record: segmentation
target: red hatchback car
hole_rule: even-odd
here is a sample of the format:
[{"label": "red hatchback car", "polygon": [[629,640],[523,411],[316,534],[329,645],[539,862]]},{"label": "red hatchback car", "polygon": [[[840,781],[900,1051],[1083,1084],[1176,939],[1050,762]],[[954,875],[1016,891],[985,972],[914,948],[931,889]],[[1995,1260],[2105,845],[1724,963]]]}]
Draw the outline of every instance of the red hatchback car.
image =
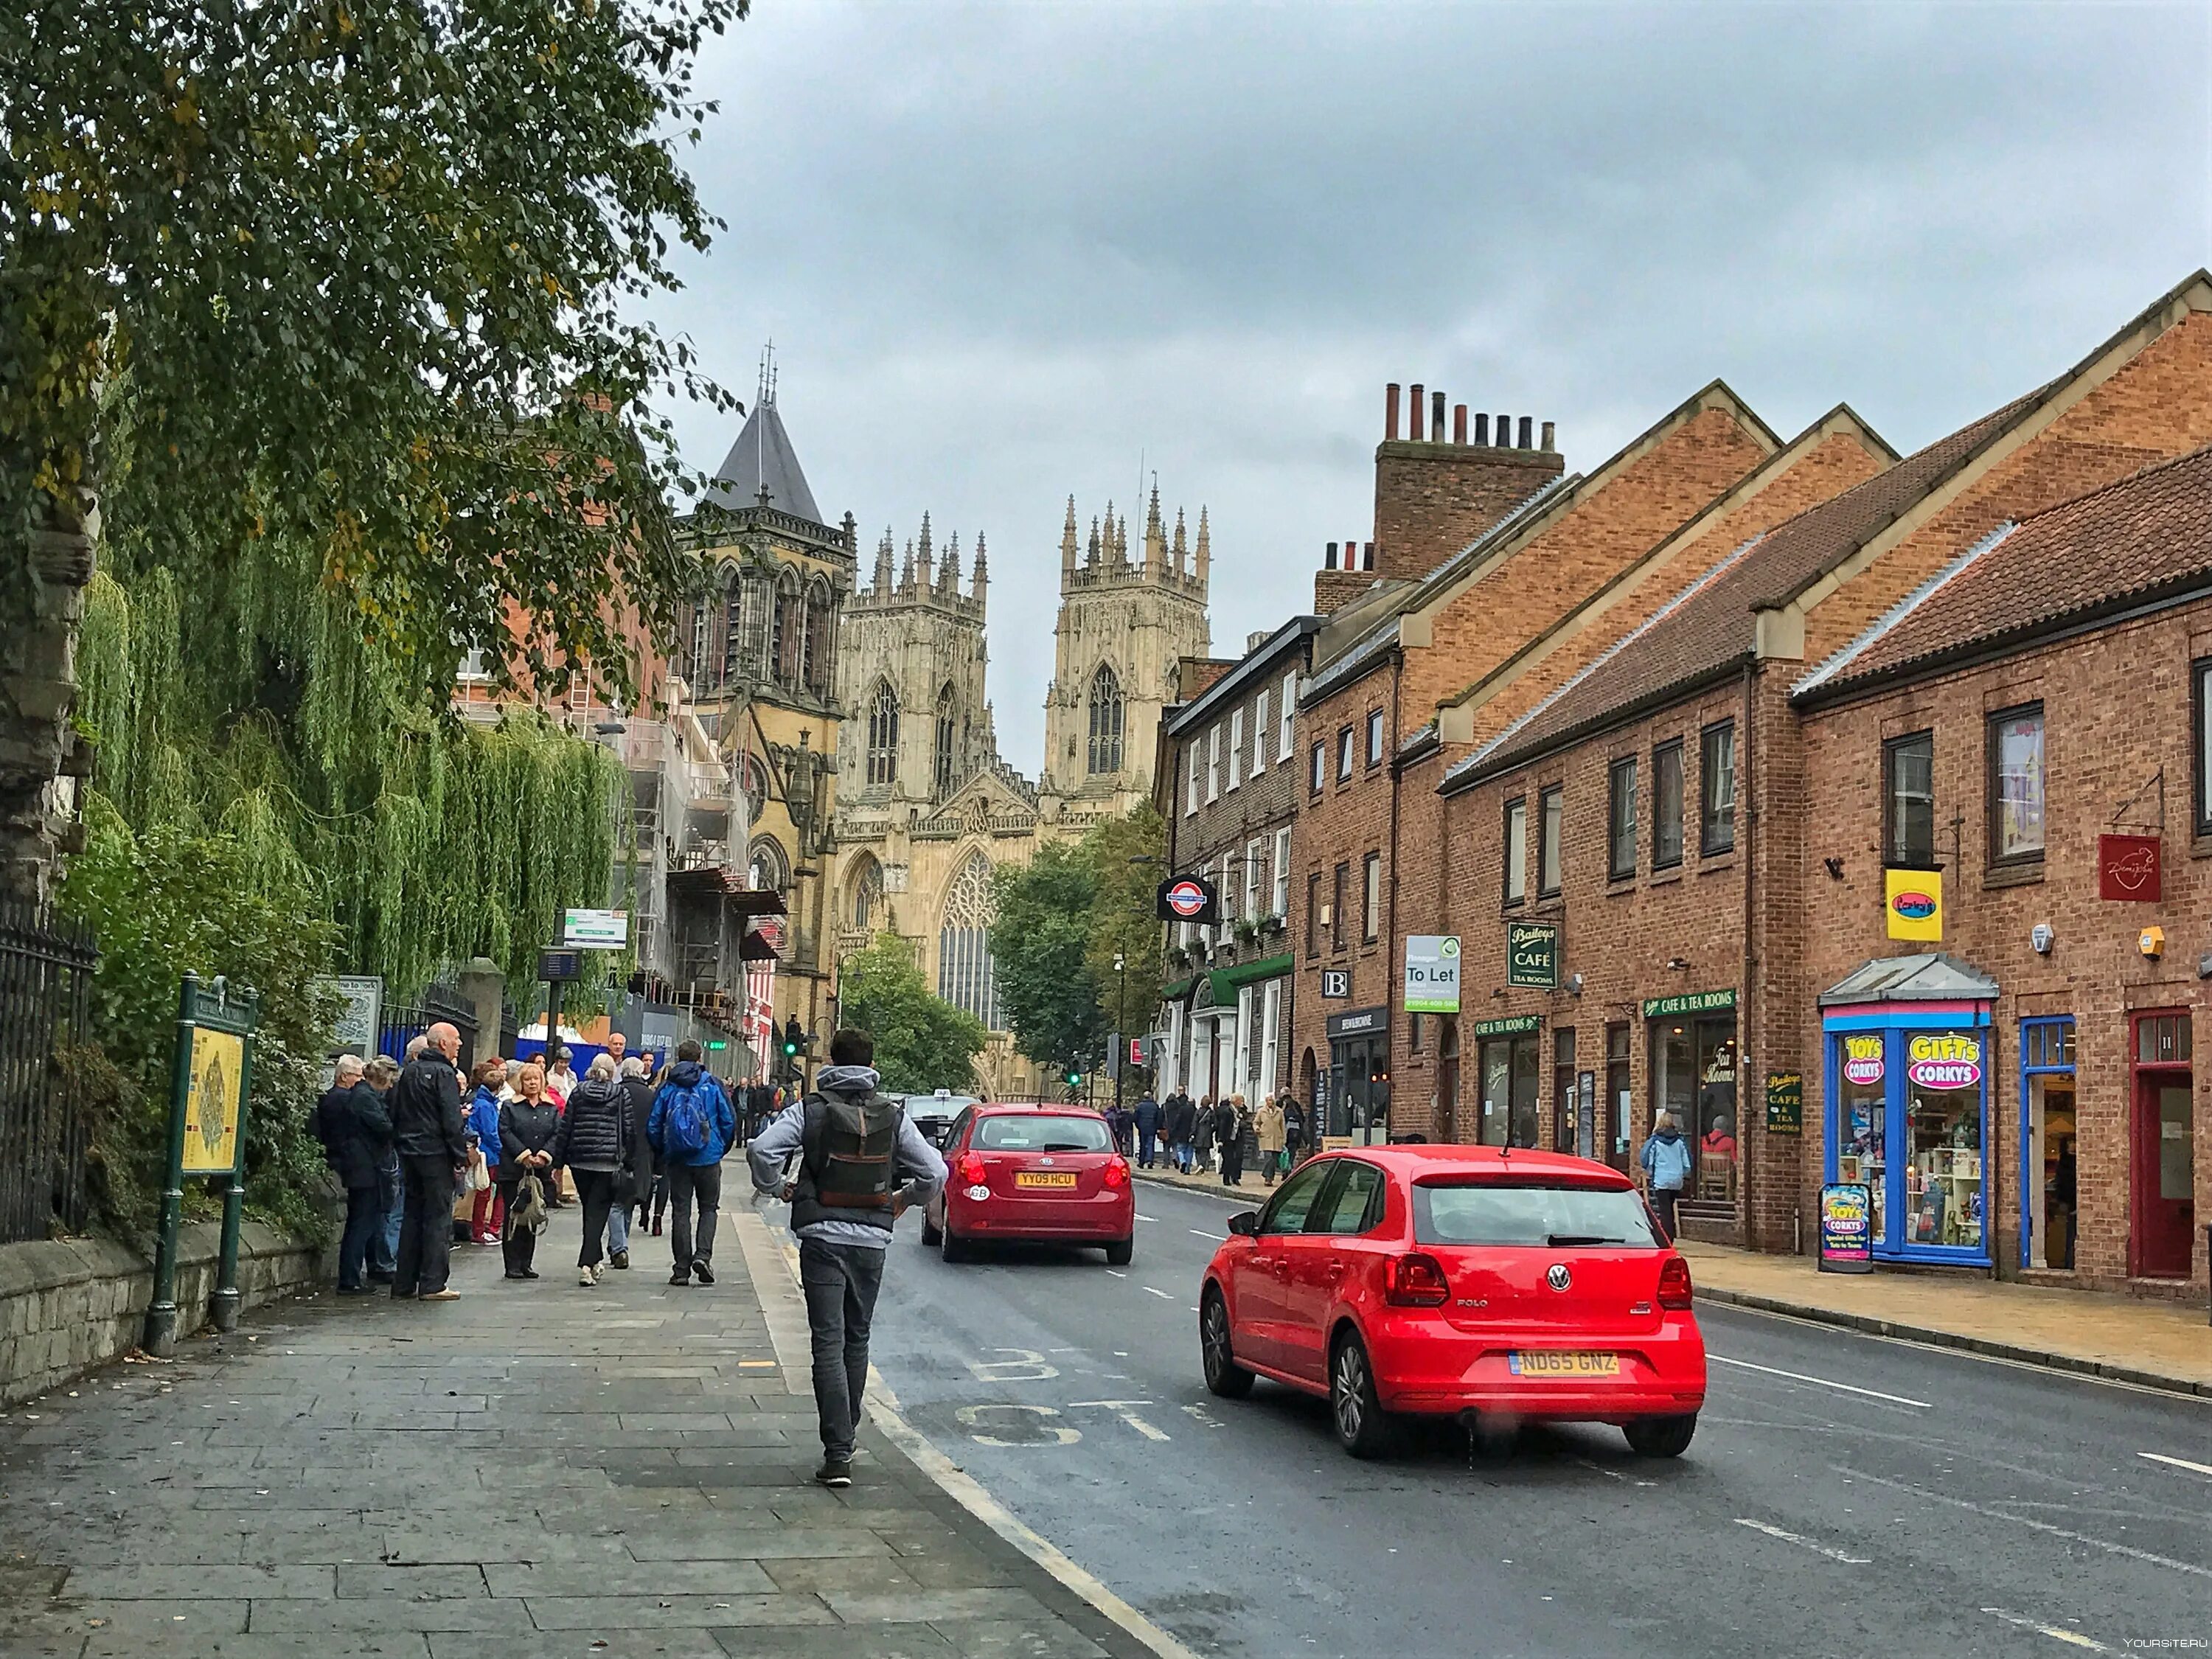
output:
[{"label": "red hatchback car", "polygon": [[1109,1263],[1120,1267],[1132,1261],[1135,1217],[1133,1189],[1127,1162],[1115,1151],[1106,1123],[1098,1114],[1079,1107],[980,1104],[963,1113],[945,1136],[948,1182],[925,1212],[921,1241],[939,1247],[946,1261],[964,1261],[975,1243],[995,1239],[1103,1245]]},{"label": "red hatchback car", "polygon": [[1559,1153],[1423,1144],[1326,1153],[1303,1164],[1259,1211],[1238,1214],[1205,1273],[1199,1322],[1206,1381],[1217,1395],[1242,1398],[1259,1375],[1328,1400],[1337,1438],[1356,1457],[1386,1453],[1401,1416],[1447,1416],[1613,1422],[1640,1455],[1676,1456],[1688,1447],[1706,1391],[1708,1369],[1686,1262],[1664,1239],[1646,1204],[1625,1176],[1603,1164]]}]

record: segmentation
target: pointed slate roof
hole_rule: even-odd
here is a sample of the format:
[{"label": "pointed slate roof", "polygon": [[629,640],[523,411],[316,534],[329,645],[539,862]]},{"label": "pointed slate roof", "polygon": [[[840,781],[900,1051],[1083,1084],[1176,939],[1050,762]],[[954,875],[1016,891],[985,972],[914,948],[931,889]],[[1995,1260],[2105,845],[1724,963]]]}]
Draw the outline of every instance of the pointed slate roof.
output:
[{"label": "pointed slate roof", "polygon": [[760,506],[759,491],[767,488],[769,507],[826,526],[779,413],[772,391],[757,400],[748,420],[715,474],[715,482],[707,493],[706,501],[733,512]]}]

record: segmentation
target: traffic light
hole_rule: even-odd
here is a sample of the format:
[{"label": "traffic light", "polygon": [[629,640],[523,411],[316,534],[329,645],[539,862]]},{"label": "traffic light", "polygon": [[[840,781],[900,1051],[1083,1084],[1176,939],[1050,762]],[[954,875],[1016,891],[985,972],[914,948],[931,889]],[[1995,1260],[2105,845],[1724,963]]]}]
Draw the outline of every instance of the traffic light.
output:
[{"label": "traffic light", "polygon": [[1083,1073],[1078,1069],[1072,1067],[1066,1073],[1065,1081],[1070,1089],[1079,1089],[1084,1082]]},{"label": "traffic light", "polygon": [[787,1060],[793,1060],[799,1056],[807,1046],[807,1038],[796,1017],[793,1015],[787,1018],[781,1041],[782,1054]]}]

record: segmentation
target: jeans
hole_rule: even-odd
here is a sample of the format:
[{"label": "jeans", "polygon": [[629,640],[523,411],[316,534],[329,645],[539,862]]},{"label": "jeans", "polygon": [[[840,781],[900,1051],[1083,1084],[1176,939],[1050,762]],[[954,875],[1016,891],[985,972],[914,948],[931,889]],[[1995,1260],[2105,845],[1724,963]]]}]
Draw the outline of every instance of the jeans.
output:
[{"label": "jeans", "polygon": [[603,1240],[612,1209],[614,1173],[611,1170],[595,1170],[572,1168],[570,1171],[582,1206],[582,1239],[579,1259],[580,1267],[592,1267],[603,1261]]},{"label": "jeans", "polygon": [[853,1454],[869,1360],[868,1347],[872,1316],[882,1281],[886,1250],[872,1246],[801,1239],[799,1252],[801,1280],[808,1312],[812,1356],[812,1376],[820,1435],[827,1461],[848,1462]]},{"label": "jeans", "polygon": [[1156,1156],[1155,1129],[1151,1127],[1141,1127],[1139,1131],[1139,1167],[1150,1168],[1153,1166]]},{"label": "jeans", "polygon": [[629,1247],[629,1212],[628,1206],[611,1206],[606,1225],[608,1254],[626,1254]]},{"label": "jeans", "polygon": [[[503,1229],[502,1243],[504,1270],[510,1274],[524,1273],[531,1270],[538,1233],[532,1229],[507,1227]],[[495,1184],[503,1212],[512,1212],[520,1185],[520,1179],[501,1179]]]},{"label": "jeans", "polygon": [[392,1153],[378,1170],[378,1215],[371,1228],[368,1256],[368,1271],[388,1278],[395,1273],[404,1210],[402,1175],[397,1155]]},{"label": "jeans", "polygon": [[404,1188],[403,1213],[392,1292],[397,1297],[435,1293],[447,1287],[456,1182],[451,1160],[444,1156],[408,1157],[401,1158]]},{"label": "jeans", "polygon": [[1667,1242],[1672,1243],[1678,1235],[1676,1209],[1680,1195],[1680,1188],[1655,1188],[1650,1193],[1651,1200],[1665,1234]]},{"label": "jeans", "polygon": [[1172,1149],[1173,1165],[1179,1170],[1185,1173],[1194,1173],[1196,1164],[1194,1143],[1186,1140],[1175,1143]]},{"label": "jeans", "polygon": [[[689,1165],[672,1163],[667,1170],[673,1216],[672,1240],[674,1272],[687,1274],[695,1264],[710,1264],[717,1224],[722,1171],[720,1164]],[[693,1236],[693,1206],[696,1197],[698,1212],[696,1246]],[[863,1320],[862,1332],[865,1341],[866,1323]]]},{"label": "jeans", "polygon": [[341,1290],[358,1290],[363,1286],[366,1262],[372,1231],[380,1224],[380,1192],[375,1185],[346,1188],[347,1209],[338,1255],[337,1285]]}]

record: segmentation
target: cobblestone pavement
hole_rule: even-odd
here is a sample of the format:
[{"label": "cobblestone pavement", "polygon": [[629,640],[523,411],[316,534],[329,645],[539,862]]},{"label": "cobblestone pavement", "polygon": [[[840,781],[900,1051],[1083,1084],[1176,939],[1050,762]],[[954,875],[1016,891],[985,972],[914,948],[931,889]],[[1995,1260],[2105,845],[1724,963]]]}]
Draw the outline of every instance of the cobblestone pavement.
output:
[{"label": "cobblestone pavement", "polygon": [[[670,1287],[661,1241],[638,1239],[637,1267],[586,1291],[574,1282],[576,1210],[561,1210],[540,1243],[538,1281],[504,1282],[496,1249],[457,1246],[453,1304],[317,1296],[249,1316],[236,1336],[187,1342],[174,1364],[126,1363],[0,1417],[0,1659],[147,1656],[563,1659],[1073,1659],[1148,1650],[945,1494],[872,1425],[864,1431],[854,1487],[831,1493],[810,1480],[819,1450],[804,1376],[782,1364],[744,1258],[780,1272],[774,1253],[726,1242],[714,1287]],[[783,1359],[805,1361],[781,1286]]]}]

